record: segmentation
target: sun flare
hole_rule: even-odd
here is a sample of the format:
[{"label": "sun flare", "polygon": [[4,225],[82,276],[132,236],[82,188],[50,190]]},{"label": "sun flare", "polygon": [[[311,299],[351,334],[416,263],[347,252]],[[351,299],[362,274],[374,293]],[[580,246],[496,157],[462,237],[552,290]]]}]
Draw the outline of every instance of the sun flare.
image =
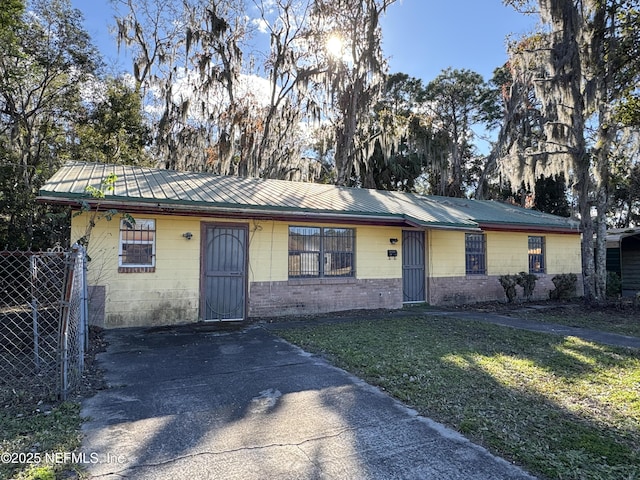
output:
[{"label": "sun flare", "polygon": [[342,39],[339,35],[333,34],[326,40],[326,49],[329,55],[335,58],[342,58],[344,55],[344,43]]}]

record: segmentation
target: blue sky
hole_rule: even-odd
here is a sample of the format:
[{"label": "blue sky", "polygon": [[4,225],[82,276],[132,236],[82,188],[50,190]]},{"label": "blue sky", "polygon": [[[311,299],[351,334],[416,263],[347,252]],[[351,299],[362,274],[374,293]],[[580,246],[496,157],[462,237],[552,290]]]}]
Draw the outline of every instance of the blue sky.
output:
[{"label": "blue sky", "polygon": [[[387,13],[382,19],[384,53],[389,59],[390,73],[402,72],[421,79],[426,83],[448,67],[473,70],[489,80],[495,68],[502,65],[506,59],[505,39],[507,35],[528,33],[534,25],[534,19],[515,12],[512,8],[504,6],[501,0],[399,0],[388,8]],[[85,19],[85,27],[103,53],[108,64],[120,62],[117,57],[115,41],[109,33],[109,26],[114,24],[112,8],[107,0],[72,0],[72,4],[83,12]]]},{"label": "blue sky", "polygon": [[401,0],[390,7],[381,21],[383,32],[383,50],[389,58],[390,73],[401,72],[428,82],[434,78],[443,70],[449,67],[456,69],[469,69],[481,74],[486,80],[490,79],[495,69],[506,62],[506,37],[511,34],[520,35],[531,31],[535,24],[535,19],[519,13],[509,7],[503,5],[501,0]]}]

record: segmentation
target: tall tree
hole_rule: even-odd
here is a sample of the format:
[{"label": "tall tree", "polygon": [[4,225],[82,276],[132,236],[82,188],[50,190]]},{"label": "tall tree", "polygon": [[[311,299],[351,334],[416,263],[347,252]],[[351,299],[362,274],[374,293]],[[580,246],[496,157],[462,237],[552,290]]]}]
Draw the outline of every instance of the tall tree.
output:
[{"label": "tall tree", "polygon": [[[35,0],[27,4],[28,15],[24,14],[20,21],[14,24],[15,36],[0,35],[3,53],[0,57],[0,151],[2,155],[2,187],[7,189],[0,197],[0,214],[6,221],[0,241],[11,248],[29,248],[34,246],[35,228],[38,218],[45,213],[42,208],[35,208],[35,196],[40,186],[58,167],[67,156],[68,139],[67,135],[81,108],[81,87],[95,71],[99,63],[99,57],[82,25],[82,17],[79,11],[72,8],[68,0]],[[17,39],[17,45],[11,38]]]},{"label": "tall tree", "polygon": [[[133,52],[135,77],[146,102],[155,102],[154,151],[159,163],[169,168],[213,171],[219,173],[295,179],[307,176],[314,162],[304,153],[306,126],[328,120],[333,121],[334,156],[336,160],[336,182],[346,183],[361,163],[357,159],[369,157],[374,147],[369,126],[371,109],[378,97],[384,66],[380,46],[379,16],[393,0],[367,0],[362,2],[314,0],[188,0],[178,3],[161,0],[114,0],[119,9],[117,21],[119,41]],[[330,38],[333,42],[340,37],[344,55],[330,55],[325,47]],[[270,48],[265,52],[258,48],[267,35]]]},{"label": "tall tree", "polygon": [[315,47],[303,41],[308,35],[306,31],[312,8],[312,1],[291,0],[259,1],[254,0],[260,14],[260,20],[270,39],[270,49],[261,74],[266,75],[269,86],[267,100],[263,109],[263,119],[260,123],[260,133],[254,159],[261,176],[270,178],[309,179],[310,171],[319,165],[304,156],[301,123],[306,122],[318,122],[322,118],[321,107],[308,93],[314,86],[314,80],[323,68],[312,61]]},{"label": "tall tree", "polygon": [[137,165],[150,165],[150,159],[145,149],[151,144],[151,131],[143,112],[141,99],[136,90],[127,84],[124,78],[113,78],[94,83],[91,101],[84,101],[84,107],[86,112],[74,128],[77,139],[71,146],[71,155],[77,158],[83,158],[93,161],[107,163]]},{"label": "tall tree", "polygon": [[465,196],[468,185],[465,181],[465,174],[469,169],[474,154],[473,149],[473,140],[474,134],[472,126],[477,123],[482,109],[483,101],[487,88],[481,75],[468,70],[456,70],[448,68],[427,85],[426,97],[434,118],[438,126],[449,134],[450,142],[450,148],[446,170],[440,171],[439,194],[458,197]]},{"label": "tall tree", "polygon": [[420,79],[413,78],[403,73],[395,73],[387,77],[382,97],[374,109],[375,120],[373,126],[376,145],[373,155],[367,159],[368,165],[360,168],[366,173],[362,182],[363,186],[387,190],[420,191],[431,193],[428,183],[438,184],[450,151],[450,138],[447,131],[436,128],[436,119],[428,113],[425,87]]},{"label": "tall tree", "polygon": [[571,212],[566,193],[566,182],[563,174],[546,177],[543,175],[536,179],[534,201],[533,209],[552,214],[565,217],[569,217]]},{"label": "tall tree", "polygon": [[[305,177],[310,168],[303,152],[303,131],[301,127],[306,118],[320,119],[320,105],[307,93],[314,88],[313,78],[323,69],[313,62],[312,56],[318,46],[305,41],[312,0],[224,0],[214,3],[204,0],[189,0],[178,4],[161,0],[115,0],[120,10],[117,20],[119,42],[133,51],[134,73],[146,102],[155,106],[153,151],[158,163],[168,168],[212,171],[217,173],[294,179]],[[264,51],[256,48],[267,38],[269,47]]]},{"label": "tall tree", "polygon": [[612,157],[611,186],[611,207],[609,225],[615,228],[627,228],[640,225],[640,133],[635,128],[628,128],[623,130],[617,139]]},{"label": "tall tree", "polygon": [[[554,170],[573,176],[580,215],[580,223],[583,234],[582,251],[584,293],[588,301],[597,301],[606,298],[606,215],[609,197],[611,149],[617,133],[622,126],[616,115],[616,109],[631,91],[635,91],[640,76],[639,59],[636,55],[640,32],[637,20],[639,2],[635,0],[510,0],[506,2],[521,8],[529,8],[536,2],[545,30],[517,44],[512,51],[511,65],[521,84],[532,85],[544,116],[543,142],[526,152],[527,162],[523,169],[535,173],[540,166],[553,165]],[[595,208],[597,213],[594,218],[591,211]]]},{"label": "tall tree", "polygon": [[[247,22],[238,12],[241,2],[233,0],[212,3],[194,0],[175,2],[160,0],[115,0],[118,44],[132,50],[133,72],[138,92],[153,113],[154,139],[154,152],[159,165],[176,169],[207,170],[206,156],[217,139],[216,165],[222,173],[229,173],[235,152],[232,147],[239,129],[239,118],[247,116],[236,103],[237,84],[239,80],[242,56],[239,44],[245,34]],[[207,120],[214,117],[221,119],[215,126],[208,125]],[[235,107],[236,111],[229,110],[228,106]]]},{"label": "tall tree", "polygon": [[[494,93],[486,96],[481,116],[486,124],[492,129],[498,126],[498,133],[489,153],[485,159],[484,166],[475,193],[475,198],[480,199],[492,198],[491,180],[497,177],[500,184],[504,183],[499,177],[506,177],[506,183],[517,185],[521,183],[533,185],[538,175],[543,175],[548,172],[528,171],[524,168],[526,164],[526,152],[537,148],[543,137],[543,118],[540,104],[536,97],[532,83],[524,83],[520,77],[514,77],[511,65],[508,63],[502,67],[496,69],[488,85],[489,91]],[[498,185],[498,197],[499,191],[504,185]]]},{"label": "tall tree", "polygon": [[16,29],[21,22],[23,13],[25,8],[24,0],[5,0],[0,11],[0,37],[5,47],[14,46],[17,42]]},{"label": "tall tree", "polygon": [[376,144],[372,129],[370,112],[380,98],[386,69],[381,47],[382,36],[379,21],[380,17],[395,0],[365,0],[361,1],[341,0],[315,0],[310,37],[316,45],[326,46],[325,50],[318,50],[318,62],[328,66],[319,78],[328,92],[330,105],[335,113],[329,116],[334,125],[336,182],[339,185],[357,184],[362,182],[360,166],[367,166],[367,160],[374,152]]}]

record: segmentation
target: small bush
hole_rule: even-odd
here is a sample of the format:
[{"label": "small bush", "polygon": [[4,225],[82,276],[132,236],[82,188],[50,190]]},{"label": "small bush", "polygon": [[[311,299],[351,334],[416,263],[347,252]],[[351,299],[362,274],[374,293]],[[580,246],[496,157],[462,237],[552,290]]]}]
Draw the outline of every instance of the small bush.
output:
[{"label": "small bush", "polygon": [[51,466],[35,466],[28,469],[25,474],[25,479],[30,480],[56,480],[56,474]]},{"label": "small bush", "polygon": [[511,303],[516,299],[517,295],[516,285],[523,288],[523,294],[526,300],[530,299],[535,288],[535,284],[537,279],[536,275],[525,273],[527,272],[521,272],[516,275],[502,275],[499,277],[499,281],[505,292],[508,302]]},{"label": "small bush", "polygon": [[526,300],[530,300],[534,290],[537,279],[537,276],[533,274],[524,272],[520,272],[517,278],[517,284],[523,288],[523,293]]},{"label": "small bush", "polygon": [[568,274],[560,274],[553,277],[552,279],[555,289],[549,292],[550,299],[566,299],[574,297],[576,292],[577,275],[573,273]]},{"label": "small bush", "polygon": [[504,290],[507,297],[508,303],[512,303],[515,299],[517,294],[516,290],[516,286],[518,283],[518,276],[512,275],[502,275],[499,277],[499,281]]},{"label": "small bush", "polygon": [[608,298],[617,298],[621,295],[622,291],[622,282],[620,276],[616,272],[608,271],[606,281],[606,294]]}]

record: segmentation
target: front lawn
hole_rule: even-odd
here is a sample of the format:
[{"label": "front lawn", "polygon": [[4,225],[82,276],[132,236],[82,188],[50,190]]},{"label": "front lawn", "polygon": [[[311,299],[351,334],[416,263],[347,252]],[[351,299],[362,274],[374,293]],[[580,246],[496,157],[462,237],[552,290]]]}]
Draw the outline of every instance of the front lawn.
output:
[{"label": "front lawn", "polygon": [[337,365],[378,386],[424,415],[448,425],[495,453],[519,464],[532,473],[544,477],[562,479],[640,479],[640,352],[595,344],[578,339],[516,330],[489,324],[430,316],[426,317],[408,317],[281,329],[278,334],[307,350],[324,356]]},{"label": "front lawn", "polygon": [[3,386],[0,397],[4,401],[0,413],[0,478],[11,478],[29,480],[52,480],[56,478],[68,478],[71,474],[76,475],[81,472],[78,466],[66,461],[56,461],[56,455],[64,455],[77,450],[80,445],[80,427],[82,423],[79,404],[75,402],[66,402],[55,405],[33,402],[29,399],[16,402],[14,391],[5,391]]}]

